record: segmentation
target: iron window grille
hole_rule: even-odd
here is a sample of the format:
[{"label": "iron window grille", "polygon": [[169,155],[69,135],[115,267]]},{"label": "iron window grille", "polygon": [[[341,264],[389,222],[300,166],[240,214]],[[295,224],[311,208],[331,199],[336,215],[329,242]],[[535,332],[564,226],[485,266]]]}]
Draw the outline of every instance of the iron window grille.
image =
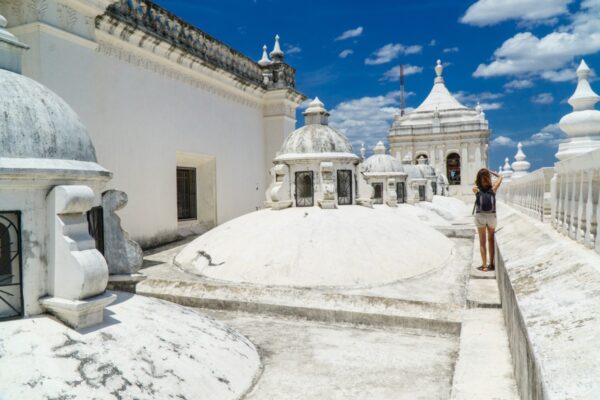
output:
[{"label": "iron window grille", "polygon": [[374,190],[373,201],[374,204],[383,204],[383,184],[381,183],[373,183],[372,186]]},{"label": "iron window grille", "polygon": [[352,170],[337,170],[337,181],[338,203],[340,205],[352,205],[353,201],[352,196],[353,189],[352,184]]},{"label": "iron window grille", "polygon": [[460,157],[457,153],[453,153],[448,155],[446,163],[447,169],[447,177],[450,185],[461,185],[461,162]]},{"label": "iron window grille", "polygon": [[21,211],[6,211],[0,213],[0,320],[5,319],[19,317],[23,316],[22,264],[21,221]]},{"label": "iron window grille", "polygon": [[403,182],[398,182],[397,185],[396,189],[397,193],[397,199],[398,203],[405,203],[405,183]]},{"label": "iron window grille", "polygon": [[310,207],[314,205],[314,198],[313,175],[313,171],[304,171],[302,172],[295,172],[295,198],[297,207]]}]

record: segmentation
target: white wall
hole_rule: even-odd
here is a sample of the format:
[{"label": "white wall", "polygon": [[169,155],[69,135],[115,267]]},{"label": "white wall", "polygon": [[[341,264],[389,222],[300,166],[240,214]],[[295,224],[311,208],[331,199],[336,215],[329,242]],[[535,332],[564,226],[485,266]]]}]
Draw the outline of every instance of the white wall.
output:
[{"label": "white wall", "polygon": [[132,58],[133,63],[100,53],[95,48],[95,43],[39,24],[13,28],[22,41],[31,45],[31,50],[25,55],[23,73],[39,81],[62,96],[75,110],[88,128],[96,148],[99,164],[112,171],[115,177],[107,186],[125,191],[129,197],[129,205],[120,212],[124,226],[135,240],[146,246],[172,238],[177,229],[176,186],[176,152],[216,157],[216,173],[217,223],[221,223],[262,206],[264,192],[266,188],[263,114],[262,105],[252,106],[221,95],[137,65],[140,59]]}]

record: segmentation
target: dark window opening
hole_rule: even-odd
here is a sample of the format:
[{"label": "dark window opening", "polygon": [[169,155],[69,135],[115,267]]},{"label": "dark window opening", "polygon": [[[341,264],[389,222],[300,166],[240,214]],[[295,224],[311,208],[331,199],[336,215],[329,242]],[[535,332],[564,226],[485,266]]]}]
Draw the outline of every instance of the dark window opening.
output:
[{"label": "dark window opening", "polygon": [[397,185],[396,189],[397,193],[397,202],[400,203],[405,203],[406,200],[405,195],[406,197],[405,186],[405,182],[398,182]]},{"label": "dark window opening", "polygon": [[426,187],[423,185],[419,185],[418,189],[419,193],[419,200],[421,201],[425,201],[426,199]]},{"label": "dark window opening", "polygon": [[313,171],[305,171],[303,172],[296,172],[295,177],[295,191],[296,207],[310,207],[314,205]]},{"label": "dark window opening", "polygon": [[103,209],[100,205],[89,210],[87,214],[88,226],[89,234],[95,239],[96,248],[104,255],[104,238],[103,215]]},{"label": "dark window opening", "polygon": [[337,181],[338,203],[340,205],[352,205],[352,171],[348,170],[337,170]]},{"label": "dark window opening", "polygon": [[178,167],[177,170],[177,200],[178,220],[182,220],[197,219],[197,204],[196,181],[196,168]]},{"label": "dark window opening", "polygon": [[22,269],[21,256],[20,219],[21,214],[18,212],[0,212],[0,319],[12,318],[24,315],[23,314]]},{"label": "dark window opening", "polygon": [[372,186],[374,190],[373,201],[374,204],[383,204],[383,184],[381,183],[373,183]]},{"label": "dark window opening", "polygon": [[457,153],[452,153],[448,155],[446,164],[447,168],[447,177],[450,185],[461,185],[461,162],[460,157]]}]

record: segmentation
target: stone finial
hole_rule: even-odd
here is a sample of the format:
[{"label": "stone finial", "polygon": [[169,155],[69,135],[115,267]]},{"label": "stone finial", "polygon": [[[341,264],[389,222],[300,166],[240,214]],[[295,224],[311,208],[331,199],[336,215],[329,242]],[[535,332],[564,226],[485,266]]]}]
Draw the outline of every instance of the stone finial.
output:
[{"label": "stone finial", "polygon": [[595,93],[591,87],[588,79],[591,71],[583,59],[577,69],[578,83],[575,91],[568,101],[573,108],[573,111],[562,118],[559,123],[560,129],[566,133],[567,137],[559,146],[559,150],[556,156],[560,161],[600,148],[600,111],[595,109],[596,102],[600,101],[600,97]]},{"label": "stone finial", "polygon": [[507,156],[505,159],[505,163],[503,168],[501,174],[506,181],[510,181],[511,177],[512,179],[513,172],[511,168],[511,166],[509,162],[509,158]]},{"label": "stone finial", "polygon": [[275,37],[275,41],[273,50],[270,54],[271,59],[275,62],[282,62],[284,58],[284,53],[281,49],[280,44],[280,38],[278,34]]},{"label": "stone finial", "polygon": [[524,147],[520,141],[518,144],[518,150],[514,158],[516,161],[512,163],[512,169],[514,172],[511,178],[516,178],[522,176],[527,175],[531,165],[527,160],[526,162],[526,156],[522,149]]},{"label": "stone finial", "polygon": [[477,105],[476,105],[475,109],[480,115],[483,111],[483,108],[480,103],[481,102],[477,101]]},{"label": "stone finial", "polygon": [[360,153],[361,157],[361,159],[365,160],[366,150],[364,143],[365,142],[361,143]]},{"label": "stone finial", "polygon": [[321,102],[319,98],[315,96],[315,99],[309,103],[308,107],[303,114],[305,118],[305,125],[311,124],[315,124],[328,125],[328,120],[329,114],[325,108],[323,102]]},{"label": "stone finial", "polygon": [[374,154],[384,154],[386,153],[386,149],[385,146],[382,141],[379,141],[376,145],[373,150],[374,152]]},{"label": "stone finial", "polygon": [[266,66],[271,64],[272,62],[269,58],[267,52],[267,47],[265,44],[263,47],[262,57],[258,62],[259,65],[262,66]]},{"label": "stone finial", "polygon": [[436,63],[435,70],[436,74],[435,83],[444,83],[444,80],[442,74],[444,69],[442,63],[440,59],[438,59]]}]

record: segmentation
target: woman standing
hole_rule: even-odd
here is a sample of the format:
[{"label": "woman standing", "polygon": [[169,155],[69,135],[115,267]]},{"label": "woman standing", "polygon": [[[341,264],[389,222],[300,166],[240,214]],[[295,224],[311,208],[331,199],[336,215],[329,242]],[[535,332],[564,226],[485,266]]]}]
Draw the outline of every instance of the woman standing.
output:
[{"label": "woman standing", "polygon": [[[482,264],[478,269],[485,272],[495,270],[494,260],[495,244],[495,231],[497,223],[496,210],[496,193],[502,182],[502,176],[484,168],[478,172],[473,191],[476,195],[476,200],[474,209],[475,215],[475,224],[478,231]],[[490,264],[487,263],[487,249],[489,246],[489,256]],[[492,183],[492,175],[498,178]]]}]

